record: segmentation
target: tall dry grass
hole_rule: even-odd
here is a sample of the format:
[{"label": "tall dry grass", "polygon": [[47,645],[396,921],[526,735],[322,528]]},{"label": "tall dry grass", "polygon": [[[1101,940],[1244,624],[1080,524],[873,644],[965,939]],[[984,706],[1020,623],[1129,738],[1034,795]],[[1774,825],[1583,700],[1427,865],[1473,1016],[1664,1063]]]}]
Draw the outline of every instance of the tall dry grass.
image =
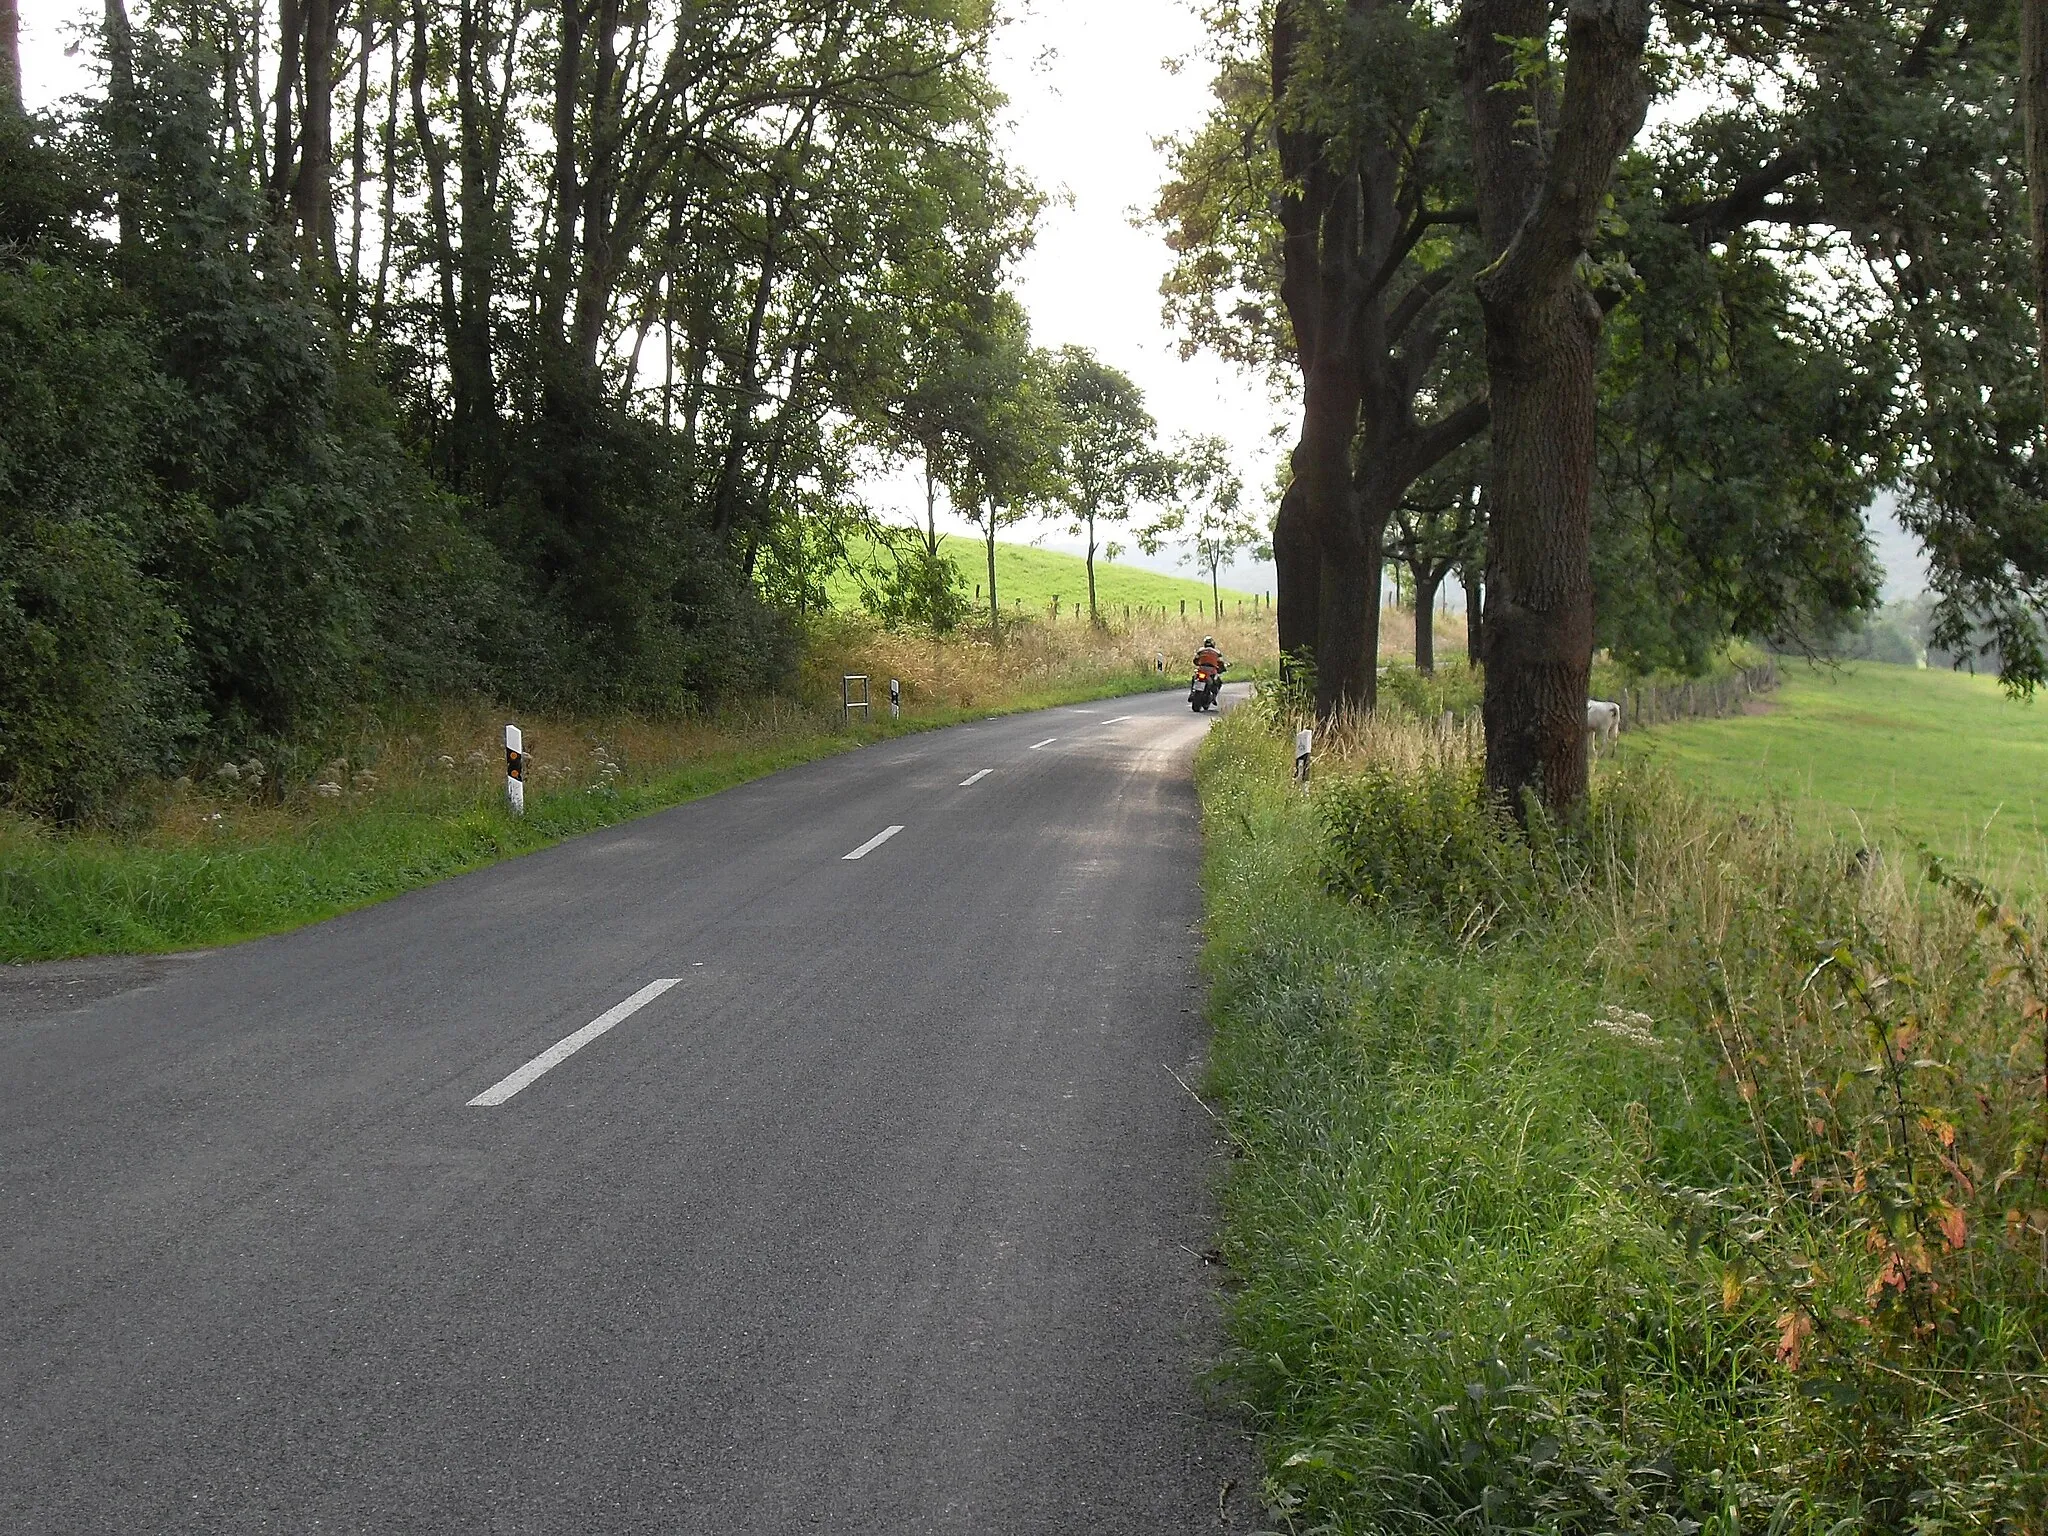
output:
[{"label": "tall dry grass", "polygon": [[1278,710],[1231,720],[1204,750],[1220,992],[1219,1084],[1243,1143],[1227,1202],[1246,1289],[1238,1320],[1244,1377],[1276,1443],[1275,1497],[1344,1531],[1457,1527],[1477,1507],[1496,1530],[2048,1530],[2048,973],[2033,917],[1937,867],[1848,841],[1816,846],[1779,819],[1733,815],[1640,768],[1604,768],[1584,826],[1519,830],[1482,800],[1480,735],[1382,713],[1324,729],[1311,794],[1286,789]]},{"label": "tall dry grass", "polygon": [[1162,678],[1165,686],[1185,685],[1194,651],[1205,636],[1214,635],[1237,675],[1273,668],[1278,645],[1270,616],[1228,616],[1218,623],[1169,618],[1095,627],[1083,621],[1005,623],[1000,643],[992,643],[983,628],[940,639],[887,631],[857,615],[834,615],[815,624],[802,667],[800,696],[817,708],[836,707],[843,673],[870,676],[876,698],[884,698],[889,677],[902,681],[906,708],[941,712],[997,705],[1101,679]]}]

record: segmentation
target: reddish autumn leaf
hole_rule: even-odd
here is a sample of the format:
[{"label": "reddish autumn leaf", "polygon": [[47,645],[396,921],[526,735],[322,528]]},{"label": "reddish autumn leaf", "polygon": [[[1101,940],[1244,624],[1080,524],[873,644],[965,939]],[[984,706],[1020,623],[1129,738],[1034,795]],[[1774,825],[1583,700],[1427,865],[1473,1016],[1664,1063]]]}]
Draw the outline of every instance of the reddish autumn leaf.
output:
[{"label": "reddish autumn leaf", "polygon": [[1795,1372],[1800,1368],[1805,1342],[1813,1330],[1813,1322],[1805,1312],[1794,1309],[1783,1314],[1779,1320],[1781,1332],[1776,1351],[1777,1360]]}]

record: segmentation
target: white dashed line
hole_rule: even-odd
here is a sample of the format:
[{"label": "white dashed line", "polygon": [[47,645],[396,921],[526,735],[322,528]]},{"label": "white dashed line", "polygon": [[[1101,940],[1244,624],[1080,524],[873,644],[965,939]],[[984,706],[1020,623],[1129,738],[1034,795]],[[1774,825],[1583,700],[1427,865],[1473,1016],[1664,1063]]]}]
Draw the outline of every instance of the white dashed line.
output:
[{"label": "white dashed line", "polygon": [[557,1043],[468,1102],[466,1107],[487,1107],[501,1105],[548,1071],[605,1033],[677,984],[681,978],[664,978],[651,982],[624,1001]]},{"label": "white dashed line", "polygon": [[859,860],[904,829],[904,825],[891,825],[842,858],[847,861]]},{"label": "white dashed line", "polygon": [[1053,737],[1032,745],[1028,750],[1039,750],[1051,744],[1060,738]]},{"label": "white dashed line", "polygon": [[969,787],[991,774],[993,770],[985,769],[977,772],[961,782],[959,787]]},{"label": "white dashed line", "polygon": [[1098,722],[1105,725],[1118,723],[1138,717],[1129,714]]}]

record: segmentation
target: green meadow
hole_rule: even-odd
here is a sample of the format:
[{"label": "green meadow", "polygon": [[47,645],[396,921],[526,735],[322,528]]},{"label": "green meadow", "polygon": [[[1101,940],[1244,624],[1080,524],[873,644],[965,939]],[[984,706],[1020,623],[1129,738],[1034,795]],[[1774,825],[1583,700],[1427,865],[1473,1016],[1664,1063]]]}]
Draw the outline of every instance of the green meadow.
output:
[{"label": "green meadow", "polygon": [[[1057,597],[1063,618],[1078,607],[1085,613],[1087,594],[1086,562],[1078,556],[999,540],[996,553],[998,596],[1006,612],[1044,615]],[[1190,617],[1204,614],[1211,595],[1208,582],[1196,576],[1177,577],[1097,558],[1096,567],[1097,597],[1108,618],[1118,618],[1122,607],[1164,609],[1177,616],[1179,603],[1186,601]],[[941,548],[960,571],[969,591],[981,590],[984,602],[987,579],[985,546],[977,540],[950,535],[942,537]],[[827,586],[835,607],[858,607],[859,588],[852,574],[839,573]],[[1247,612],[1264,596],[1224,587],[1220,593],[1228,613],[1241,603]],[[866,551],[855,551],[855,558],[869,564],[887,557],[872,544]]]},{"label": "green meadow", "polygon": [[1865,662],[1824,669],[1793,661],[1784,666],[1782,688],[1754,714],[1661,726],[1629,737],[1624,750],[1667,764],[1690,784],[1731,805],[1781,805],[1808,832],[1869,840],[1908,849],[1923,844],[1992,877],[2037,890],[2048,884],[2048,845],[2042,830],[2048,808],[2048,702],[2010,700],[1991,677]]}]

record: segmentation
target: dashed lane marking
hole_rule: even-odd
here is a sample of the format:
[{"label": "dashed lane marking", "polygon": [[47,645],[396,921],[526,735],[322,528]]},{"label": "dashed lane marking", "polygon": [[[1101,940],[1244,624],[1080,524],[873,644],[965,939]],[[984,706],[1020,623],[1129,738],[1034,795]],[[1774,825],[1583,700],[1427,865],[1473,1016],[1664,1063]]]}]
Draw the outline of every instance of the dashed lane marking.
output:
[{"label": "dashed lane marking", "polygon": [[490,1107],[503,1104],[550,1070],[678,984],[681,978],[662,978],[649,983],[627,999],[560,1041],[469,1101],[466,1107]]},{"label": "dashed lane marking", "polygon": [[903,825],[891,825],[842,857],[846,861],[859,860],[903,830]]},{"label": "dashed lane marking", "polygon": [[961,782],[959,787],[969,787],[991,774],[993,770],[982,769]]}]

